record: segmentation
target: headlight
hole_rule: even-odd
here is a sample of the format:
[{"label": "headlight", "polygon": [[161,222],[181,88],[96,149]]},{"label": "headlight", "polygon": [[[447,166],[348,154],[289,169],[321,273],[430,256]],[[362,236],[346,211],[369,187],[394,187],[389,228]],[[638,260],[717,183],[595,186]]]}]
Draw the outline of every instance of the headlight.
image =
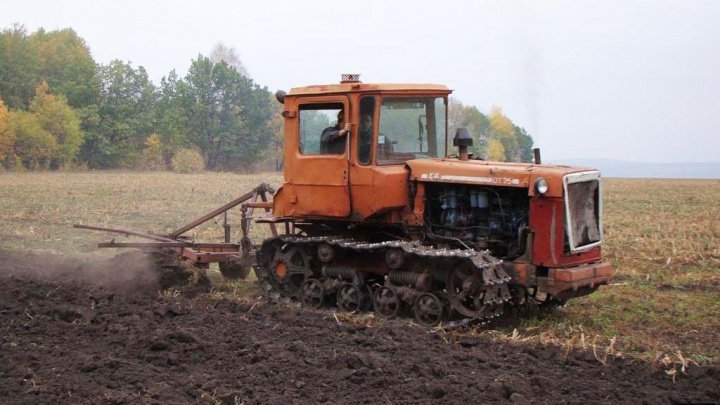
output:
[{"label": "headlight", "polygon": [[538,178],[535,182],[535,190],[537,194],[544,195],[548,190],[548,185],[547,181],[543,178]]}]

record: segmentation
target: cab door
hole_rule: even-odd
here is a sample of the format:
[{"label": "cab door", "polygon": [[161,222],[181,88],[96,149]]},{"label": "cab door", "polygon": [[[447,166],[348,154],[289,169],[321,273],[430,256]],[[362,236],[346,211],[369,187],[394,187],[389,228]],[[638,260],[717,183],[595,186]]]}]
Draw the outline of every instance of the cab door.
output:
[{"label": "cab door", "polygon": [[321,97],[298,97],[296,105],[296,119],[289,137],[294,137],[295,142],[287,142],[293,150],[286,150],[285,192],[291,205],[290,215],[344,218],[350,216],[351,206],[348,179],[349,135],[344,136],[344,147],[336,148],[334,152],[323,152],[321,145],[321,136],[324,130],[337,124],[339,113],[343,116],[346,123],[350,118],[350,103],[346,96],[325,96]]},{"label": "cab door", "polygon": [[377,113],[375,108],[377,97],[373,95],[364,95],[359,100],[357,111],[357,116],[354,116],[353,135],[351,145],[350,174],[350,192],[352,203],[352,220],[360,220],[370,217],[375,213],[374,202],[373,173],[373,147]]}]

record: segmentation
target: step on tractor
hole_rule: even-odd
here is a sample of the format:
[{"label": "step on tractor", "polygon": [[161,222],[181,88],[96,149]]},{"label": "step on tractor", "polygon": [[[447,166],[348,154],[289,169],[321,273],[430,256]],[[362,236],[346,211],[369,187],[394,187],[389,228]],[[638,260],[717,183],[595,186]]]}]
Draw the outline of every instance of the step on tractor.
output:
[{"label": "step on tractor", "polygon": [[[225,278],[245,278],[252,269],[265,292],[298,300],[310,308],[334,306],[343,311],[373,311],[386,319],[408,313],[423,325],[482,322],[500,315],[509,306],[555,305],[592,292],[611,279],[612,267],[601,259],[602,208],[600,172],[593,169],[541,163],[538,149],[533,163],[490,162],[469,152],[474,139],[464,127],[448,135],[448,98],[452,90],[438,84],[375,84],[359,82],[358,75],[344,75],[339,84],[305,86],[275,93],[284,109],[284,181],[277,191],[267,183],[167,235],[79,225],[75,227],[132,235],[151,240],[146,242],[102,242],[99,247],[129,247],[172,254],[178,259],[202,268],[216,261]],[[192,228],[224,214],[225,243],[201,243],[183,235]],[[236,243],[231,241],[231,230],[227,220],[228,210],[240,206],[242,238]],[[249,234],[252,223],[268,225],[272,237],[254,243]]]}]

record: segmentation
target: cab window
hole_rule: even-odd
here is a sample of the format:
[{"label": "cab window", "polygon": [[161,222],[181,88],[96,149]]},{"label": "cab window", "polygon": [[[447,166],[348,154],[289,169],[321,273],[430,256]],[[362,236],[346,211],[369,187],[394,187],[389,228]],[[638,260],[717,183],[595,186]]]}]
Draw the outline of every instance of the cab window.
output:
[{"label": "cab window", "polygon": [[421,98],[386,98],[382,100],[380,112],[379,131],[377,138],[377,164],[393,164],[402,163],[410,159],[445,156],[446,124],[446,110],[445,99],[441,97],[425,97]]},{"label": "cab window", "polygon": [[336,127],[338,123],[338,115],[343,116],[343,104],[339,103],[319,103],[299,105],[299,120],[300,152],[304,155],[335,154],[342,154],[345,148],[337,145],[333,148],[321,144],[321,138],[324,131]]}]

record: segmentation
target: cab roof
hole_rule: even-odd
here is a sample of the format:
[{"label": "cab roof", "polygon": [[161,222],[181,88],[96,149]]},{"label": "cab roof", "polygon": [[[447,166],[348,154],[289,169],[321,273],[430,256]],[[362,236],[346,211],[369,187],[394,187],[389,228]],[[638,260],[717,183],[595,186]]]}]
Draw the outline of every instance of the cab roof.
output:
[{"label": "cab roof", "polygon": [[289,91],[288,95],[310,95],[340,93],[359,92],[370,92],[374,91],[383,92],[429,92],[441,94],[450,94],[452,91],[447,86],[439,84],[401,83],[371,83],[349,82],[347,83],[321,85],[312,85],[293,88]]}]

